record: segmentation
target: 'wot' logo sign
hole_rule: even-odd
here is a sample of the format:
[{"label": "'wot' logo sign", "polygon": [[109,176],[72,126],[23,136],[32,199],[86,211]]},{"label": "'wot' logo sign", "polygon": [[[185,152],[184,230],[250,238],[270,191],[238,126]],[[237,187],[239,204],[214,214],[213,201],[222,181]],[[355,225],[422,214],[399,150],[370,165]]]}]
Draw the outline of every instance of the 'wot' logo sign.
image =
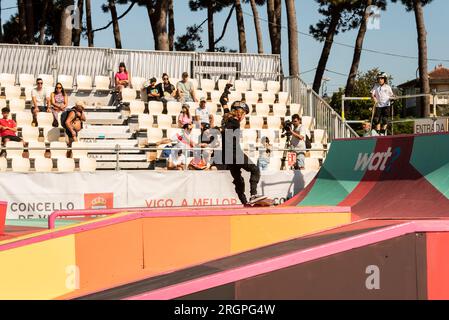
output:
[{"label": "'wot' logo sign", "polygon": [[398,159],[401,153],[401,148],[396,148],[393,153],[391,147],[385,152],[381,152],[368,154],[360,153],[354,168],[355,171],[377,171],[377,170],[389,172],[393,163]]}]

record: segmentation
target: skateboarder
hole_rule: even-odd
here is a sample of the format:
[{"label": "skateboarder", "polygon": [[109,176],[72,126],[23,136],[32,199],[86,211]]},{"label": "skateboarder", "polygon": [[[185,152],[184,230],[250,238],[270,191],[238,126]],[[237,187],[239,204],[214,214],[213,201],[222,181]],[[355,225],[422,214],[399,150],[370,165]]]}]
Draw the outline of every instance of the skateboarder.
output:
[{"label": "skateboarder", "polygon": [[388,124],[388,117],[390,113],[391,104],[391,100],[394,96],[392,89],[387,83],[388,79],[388,75],[384,72],[380,72],[377,76],[377,83],[374,87],[371,92],[371,97],[375,105],[374,106],[373,114],[374,118],[375,130],[381,135],[386,135]]}]

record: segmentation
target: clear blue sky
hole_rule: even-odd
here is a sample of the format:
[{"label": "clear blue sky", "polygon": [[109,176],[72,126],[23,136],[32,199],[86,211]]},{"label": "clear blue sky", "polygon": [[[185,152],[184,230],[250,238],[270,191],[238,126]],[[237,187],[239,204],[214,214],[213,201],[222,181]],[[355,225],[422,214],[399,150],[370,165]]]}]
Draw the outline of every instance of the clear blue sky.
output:
[{"label": "clear blue sky", "polygon": [[[414,16],[412,12],[406,12],[402,5],[389,2],[387,12],[382,12],[380,30],[369,30],[363,47],[376,50],[411,56],[417,56],[417,37]],[[429,58],[449,60],[449,39],[447,35],[447,14],[449,10],[449,0],[434,0],[431,4],[424,8],[428,34],[428,50]],[[153,49],[154,45],[146,8],[135,7],[127,16],[120,21],[123,47],[130,49]],[[417,60],[392,57],[363,52],[360,69],[364,71],[377,67],[394,76],[394,84],[398,84],[414,78],[418,64]],[[300,34],[300,58],[301,72],[307,71],[316,67],[322,48],[322,44],[307,36]],[[188,5],[188,0],[175,0],[175,19],[177,35],[184,33],[186,26],[195,23],[200,24],[206,17],[206,11],[190,12]],[[316,23],[321,18],[317,10],[318,6],[314,0],[296,0],[298,27],[301,32],[308,32],[310,24]],[[352,59],[352,49],[334,45],[328,64],[327,69],[344,74],[348,73]],[[245,16],[245,25],[247,32],[247,42],[249,52],[257,52],[257,47],[250,4],[243,4],[243,11],[249,14]],[[107,1],[92,0],[93,12],[93,24],[95,28],[104,26],[110,19],[110,15],[102,12],[99,6]],[[235,19],[235,14],[232,19],[227,32],[221,44],[234,49],[238,49],[238,43]],[[112,28],[95,34],[95,45],[99,47],[114,47]],[[329,92],[337,90],[339,86],[344,86],[346,82],[346,76],[326,72],[325,76],[331,78],[328,87]],[[288,73],[288,43],[287,30],[283,28],[282,51],[282,56],[284,71]],[[334,40],[342,43],[354,45],[357,30],[338,35]],[[220,34],[229,9],[215,16],[216,36]],[[265,52],[270,53],[270,46],[267,26],[266,22],[262,21]],[[308,83],[313,82],[314,72],[309,72],[301,76]],[[2,8],[16,5],[16,0],[2,0]],[[5,21],[16,9],[2,11],[2,20]],[[266,7],[258,7],[262,19],[266,19]],[[284,0],[283,7],[282,26],[287,26]],[[207,25],[205,25],[203,36],[203,43],[207,48]],[[433,69],[439,62],[430,60],[428,68]],[[127,6],[118,6],[119,14],[125,10]],[[448,67],[449,62],[441,62]],[[88,45],[84,39],[82,45]]]}]

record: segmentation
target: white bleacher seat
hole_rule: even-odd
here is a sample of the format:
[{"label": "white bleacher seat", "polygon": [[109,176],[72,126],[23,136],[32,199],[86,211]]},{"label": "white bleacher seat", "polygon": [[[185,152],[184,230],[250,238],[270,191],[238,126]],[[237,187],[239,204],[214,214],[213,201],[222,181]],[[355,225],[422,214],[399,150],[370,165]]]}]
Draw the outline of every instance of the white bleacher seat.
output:
[{"label": "white bleacher seat", "polygon": [[299,104],[293,104],[293,103],[289,105],[290,111],[290,115],[292,115],[297,114],[301,116],[302,114],[301,105]]},{"label": "white bleacher seat", "polygon": [[79,159],[79,168],[81,172],[95,172],[97,168],[97,163],[96,159],[84,157]]},{"label": "white bleacher seat", "polygon": [[263,92],[262,95],[262,102],[268,104],[273,104],[275,101],[275,94],[271,92]]},{"label": "white bleacher seat", "polygon": [[7,106],[6,99],[0,99],[0,108],[3,108]]},{"label": "white bleacher seat", "polygon": [[[273,172],[280,171],[281,165],[282,167],[282,162],[281,158],[277,157],[270,157],[270,161],[267,168],[267,171]],[[286,169],[288,164],[286,162]]]},{"label": "white bleacher seat", "polygon": [[215,114],[214,117],[214,126],[221,126],[222,118],[222,116],[217,114]]},{"label": "white bleacher seat", "polygon": [[320,164],[319,159],[307,157],[305,159],[305,169],[308,170],[318,171],[320,168]]},{"label": "white bleacher seat", "polygon": [[264,118],[261,116],[251,116],[249,119],[250,124],[250,128],[253,129],[262,129],[262,128],[264,124]]},{"label": "white bleacher seat", "polygon": [[173,120],[171,115],[167,115],[161,114],[157,116],[157,120],[158,128],[162,129],[166,129],[171,128]]},{"label": "white bleacher seat", "polygon": [[16,120],[17,126],[18,127],[22,127],[31,126],[33,119],[31,112],[27,111],[22,111],[24,112],[20,112],[16,113],[15,122]]},{"label": "white bleacher seat", "polygon": [[20,99],[21,95],[21,88],[17,86],[8,86],[6,87],[5,88],[5,92],[6,100],[16,99]]},{"label": "white bleacher seat", "polygon": [[[163,138],[163,130],[159,128],[150,128],[148,129],[147,130],[147,135],[148,143],[156,143],[162,140]],[[170,139],[170,136],[169,137]]]},{"label": "white bleacher seat", "polygon": [[[72,158],[76,159],[87,158],[88,156],[88,150],[72,150]],[[76,149],[77,148],[81,149],[83,148],[87,148],[88,146],[86,143],[82,142],[73,142],[72,144],[72,148]]]},{"label": "white bleacher seat", "polygon": [[26,103],[25,100],[21,99],[13,99],[9,100],[9,106],[11,113],[13,113],[24,112],[25,110]]},{"label": "white bleacher seat", "polygon": [[277,136],[279,131],[278,130],[264,129],[260,131],[260,143],[263,143],[264,139],[263,139],[264,137],[269,139],[270,144],[272,144],[276,141],[277,141],[279,137]]},{"label": "white bleacher seat", "polygon": [[267,84],[267,91],[268,91],[275,94],[279,92],[280,90],[280,82],[278,81],[268,81]]},{"label": "white bleacher seat", "polygon": [[259,94],[256,92],[248,91],[244,93],[245,95],[245,102],[250,105],[255,104],[257,104],[259,101]]},{"label": "white bleacher seat", "polygon": [[[44,158],[46,150],[45,149],[46,146],[44,142],[32,141],[31,140],[28,144],[29,158],[31,159]],[[33,148],[43,148],[40,150],[29,150]]]},{"label": "white bleacher seat", "polygon": [[233,91],[231,91],[228,97],[229,101],[228,102],[228,106],[231,106],[233,102],[237,101],[241,101],[242,100],[242,96],[241,92]]},{"label": "white bleacher seat", "polygon": [[58,158],[57,161],[57,168],[58,172],[65,173],[70,173],[75,171],[75,163],[74,159],[70,158]]},{"label": "white bleacher seat", "polygon": [[111,82],[109,77],[105,76],[95,76],[95,90],[98,91],[109,91],[110,89],[110,84]]},{"label": "white bleacher seat", "polygon": [[0,83],[1,87],[14,86],[15,84],[15,78],[16,78],[15,74],[3,73],[1,73],[0,76]]},{"label": "white bleacher seat", "polygon": [[170,115],[179,115],[182,109],[182,103],[175,101],[168,101],[167,104],[167,114]]},{"label": "white bleacher seat", "polygon": [[128,88],[123,88],[121,93],[122,95],[122,101],[125,102],[129,102],[135,100],[137,95],[136,96],[136,91],[132,89]]},{"label": "white bleacher seat", "polygon": [[202,98],[203,98],[207,100],[207,93],[205,91],[201,90],[195,90],[195,94],[197,99],[198,99],[198,104],[199,102]]},{"label": "white bleacher seat", "polygon": [[222,94],[226,86],[226,84],[230,83],[234,83],[233,82],[227,79],[219,79],[218,82],[218,92],[219,90]]},{"label": "white bleacher seat", "polygon": [[215,90],[215,81],[211,79],[201,79],[201,83],[200,81],[201,86],[201,90],[207,92],[211,92]]},{"label": "white bleacher seat", "polygon": [[211,91],[211,101],[214,103],[219,103],[220,101],[220,97],[221,99],[222,92],[221,92],[217,90],[213,90],[215,91]]},{"label": "white bleacher seat", "polygon": [[26,142],[34,141],[38,141],[39,137],[39,128],[35,127],[28,126],[21,128],[22,139]]},{"label": "white bleacher seat", "polygon": [[283,104],[287,104],[290,97],[290,96],[288,92],[279,92],[278,95],[278,103]]},{"label": "white bleacher seat", "polygon": [[149,113],[152,115],[157,115],[162,114],[164,107],[162,102],[158,101],[150,101],[149,103],[148,101],[148,105]]},{"label": "white bleacher seat", "polygon": [[254,92],[261,93],[265,91],[265,83],[262,81],[256,80],[252,80],[251,83],[251,90]]},{"label": "white bleacher seat", "polygon": [[9,141],[6,144],[6,149],[13,148],[17,149],[15,150],[6,150],[6,156],[8,159],[21,158],[22,158],[23,148],[23,142]]},{"label": "white bleacher seat", "polygon": [[154,121],[153,116],[148,114],[139,114],[138,116],[138,120],[139,128],[142,129],[148,128],[152,128]]},{"label": "white bleacher seat", "polygon": [[73,76],[69,75],[58,75],[57,81],[62,84],[63,87],[65,91],[69,91],[73,90],[73,86],[74,80]]},{"label": "white bleacher seat", "polygon": [[[191,78],[190,80],[192,83],[195,90],[197,90],[199,88],[199,84],[198,79],[194,78]],[[176,88],[176,83],[175,86]]]},{"label": "white bleacher seat", "polygon": [[134,90],[138,91],[142,89],[144,84],[146,81],[146,79],[142,77],[132,77],[131,79],[131,83]]},{"label": "white bleacher seat", "polygon": [[145,104],[143,101],[137,100],[131,100],[130,103],[129,107],[130,109],[130,115],[139,115],[144,113],[145,108]]},{"label": "white bleacher seat", "polygon": [[314,142],[317,143],[323,144],[327,142],[325,138],[326,133],[325,130],[319,129],[315,129],[314,132]]},{"label": "white bleacher seat", "polygon": [[193,109],[193,113],[198,106],[198,103],[192,102],[186,102],[186,104],[188,104],[190,108],[191,112],[192,115],[192,111]]},{"label": "white bleacher seat", "polygon": [[302,119],[302,125],[308,130],[313,130],[314,126],[314,118],[309,116],[303,116]]},{"label": "white bleacher seat", "polygon": [[242,133],[243,142],[246,146],[248,143],[252,143],[256,144],[258,139],[258,134],[256,129],[245,129],[247,130],[243,130]]},{"label": "white bleacher seat", "polygon": [[32,92],[34,88],[34,87],[30,86],[32,87],[26,87],[24,88],[25,98],[26,101],[32,101]]},{"label": "white bleacher seat", "polygon": [[[310,157],[312,158],[319,159],[323,159],[324,157],[324,151],[310,151]],[[324,149],[324,148],[323,144],[319,143],[312,143],[311,146],[312,149]]]},{"label": "white bleacher seat", "polygon": [[54,120],[53,114],[50,112],[38,112],[36,117],[37,119],[38,125],[40,128],[51,127]]},{"label": "white bleacher seat", "polygon": [[209,110],[210,114],[214,115],[214,116],[216,115],[218,111],[218,107],[216,103],[212,103],[208,102],[207,101],[206,106]]},{"label": "white bleacher seat", "polygon": [[48,127],[43,127],[43,133],[45,142],[59,142],[60,138],[60,128]]},{"label": "white bleacher seat", "polygon": [[53,88],[52,92],[54,89],[54,87],[55,85],[53,76],[48,74],[39,74],[37,78],[41,78],[43,81],[43,86],[46,87],[51,87]]},{"label": "white bleacher seat", "polygon": [[22,173],[26,173],[30,171],[30,163],[29,159],[20,157],[16,158],[13,158],[12,161],[12,170],[13,172]]},{"label": "white bleacher seat", "polygon": [[273,113],[275,116],[279,116],[283,117],[286,116],[287,112],[287,106],[285,104],[275,103],[273,105]]},{"label": "white bleacher seat", "polygon": [[40,158],[36,158],[34,162],[35,171],[38,172],[43,173],[52,172],[53,168],[53,163],[52,159],[42,157]]},{"label": "white bleacher seat", "polygon": [[92,78],[91,76],[83,75],[77,75],[76,79],[77,87],[77,91],[92,91],[93,87],[92,82]]},{"label": "white bleacher seat", "polygon": [[19,74],[19,81],[20,87],[25,88],[30,87],[34,87],[36,82],[33,74]]},{"label": "white bleacher seat", "polygon": [[66,158],[67,150],[63,150],[63,148],[67,148],[67,144],[64,142],[54,141],[50,143],[51,158],[53,159]]},{"label": "white bleacher seat", "polygon": [[281,125],[281,118],[278,116],[268,116],[267,119],[267,127],[270,129],[280,129]]},{"label": "white bleacher seat", "polygon": [[7,169],[7,159],[3,157],[0,157],[0,172],[5,172]]},{"label": "white bleacher seat", "polygon": [[270,108],[268,104],[263,103],[260,103],[256,104],[256,114],[259,116],[268,116],[269,112],[270,112]]},{"label": "white bleacher seat", "polygon": [[167,129],[166,130],[166,134],[167,132],[166,137],[169,139],[171,139],[174,135],[178,133],[179,134],[181,133],[182,129],[178,128],[169,128]]},{"label": "white bleacher seat", "polygon": [[248,85],[248,81],[246,80],[235,80],[233,90],[237,91],[238,92],[243,92],[247,91],[249,87]]}]

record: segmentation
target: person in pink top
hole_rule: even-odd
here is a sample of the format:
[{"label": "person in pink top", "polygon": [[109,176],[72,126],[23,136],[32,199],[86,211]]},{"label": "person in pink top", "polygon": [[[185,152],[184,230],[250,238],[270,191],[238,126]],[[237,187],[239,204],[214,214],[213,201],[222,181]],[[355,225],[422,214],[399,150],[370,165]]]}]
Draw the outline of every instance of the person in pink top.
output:
[{"label": "person in pink top", "polygon": [[118,92],[121,92],[123,88],[128,88],[126,87],[132,88],[131,81],[131,76],[127,70],[124,62],[121,62],[119,66],[119,71],[115,76],[115,82],[116,88]]},{"label": "person in pink top", "polygon": [[178,117],[178,127],[182,128],[186,124],[191,124],[192,122],[192,118],[189,111],[189,105],[187,104],[183,104],[182,107],[182,109]]}]

